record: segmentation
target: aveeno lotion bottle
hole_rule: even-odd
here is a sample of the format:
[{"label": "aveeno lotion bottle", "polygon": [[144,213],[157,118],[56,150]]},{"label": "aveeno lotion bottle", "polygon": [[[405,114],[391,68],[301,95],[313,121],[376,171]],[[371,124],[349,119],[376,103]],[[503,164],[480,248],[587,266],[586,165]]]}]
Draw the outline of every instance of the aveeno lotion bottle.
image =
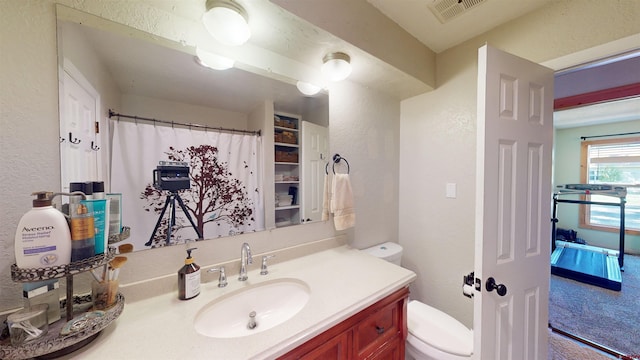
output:
[{"label": "aveeno lotion bottle", "polygon": [[52,206],[52,192],[33,192],[36,197],[33,201],[33,208],[26,213],[19,221],[15,237],[15,249],[16,265],[20,268],[41,268],[64,265],[70,263],[71,253],[71,239],[69,226],[63,214]]}]

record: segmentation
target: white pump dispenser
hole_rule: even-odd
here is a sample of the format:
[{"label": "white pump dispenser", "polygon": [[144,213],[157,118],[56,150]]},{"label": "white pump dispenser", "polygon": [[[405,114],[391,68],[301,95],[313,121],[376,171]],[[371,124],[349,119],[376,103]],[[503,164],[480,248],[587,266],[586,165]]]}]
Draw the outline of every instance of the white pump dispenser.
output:
[{"label": "white pump dispenser", "polygon": [[33,192],[36,197],[33,201],[33,208],[26,213],[19,221],[15,237],[15,249],[16,265],[20,268],[41,268],[64,265],[70,263],[71,253],[71,239],[69,226],[63,214],[59,211],[52,207],[52,192]]}]

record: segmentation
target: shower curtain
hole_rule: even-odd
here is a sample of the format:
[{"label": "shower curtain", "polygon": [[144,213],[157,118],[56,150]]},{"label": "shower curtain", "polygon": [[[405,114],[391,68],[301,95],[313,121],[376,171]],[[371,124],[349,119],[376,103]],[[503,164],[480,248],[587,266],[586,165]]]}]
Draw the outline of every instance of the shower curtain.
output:
[{"label": "shower curtain", "polygon": [[[262,169],[261,138],[255,135],[220,132],[117,120],[112,120],[111,193],[122,193],[122,224],[131,227],[131,238],[124,242],[133,243],[136,250],[182,243],[198,238],[197,233],[173,193],[154,187],[153,172],[161,161],[175,161],[186,162],[189,167],[190,189],[181,190],[177,193],[204,239],[214,238],[264,230],[264,209],[262,195]],[[172,203],[175,203],[174,225],[171,220]],[[160,216],[163,208],[167,208],[164,216]]]}]

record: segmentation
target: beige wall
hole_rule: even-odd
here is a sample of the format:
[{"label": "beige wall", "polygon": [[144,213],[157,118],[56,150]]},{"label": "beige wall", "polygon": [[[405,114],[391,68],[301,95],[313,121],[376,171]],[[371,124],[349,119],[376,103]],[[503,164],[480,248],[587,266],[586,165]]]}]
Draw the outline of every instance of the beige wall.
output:
[{"label": "beige wall", "polygon": [[330,139],[331,153],[338,153],[350,163],[350,178],[355,198],[356,214],[356,227],[348,230],[352,246],[360,249],[388,241],[398,242],[398,187],[399,129],[400,103],[382,94],[370,91],[359,85],[345,81],[334,85],[330,90]]},{"label": "beige wall", "polygon": [[31,1],[2,1],[0,13],[0,111],[0,167],[6,170],[0,171],[0,191],[4,194],[0,199],[0,297],[1,310],[17,306],[21,288],[10,281],[10,264],[14,263],[14,252],[13,241],[18,220],[31,206],[30,193],[37,190],[58,189],[60,185],[58,138],[58,116],[56,42],[56,24],[52,3]]},{"label": "beige wall", "polygon": [[[474,236],[477,54],[477,49],[485,43],[535,62],[541,63],[608,42],[633,35],[637,36],[636,45],[640,44],[640,2],[631,0],[614,1],[576,0],[556,2],[437,55],[437,90],[403,101],[401,109],[399,240],[405,249],[404,264],[419,275],[412,288],[412,295],[454,316],[468,326],[472,326],[473,302],[461,294],[462,276],[473,270]],[[457,183],[457,199],[445,198],[445,183]]]}]

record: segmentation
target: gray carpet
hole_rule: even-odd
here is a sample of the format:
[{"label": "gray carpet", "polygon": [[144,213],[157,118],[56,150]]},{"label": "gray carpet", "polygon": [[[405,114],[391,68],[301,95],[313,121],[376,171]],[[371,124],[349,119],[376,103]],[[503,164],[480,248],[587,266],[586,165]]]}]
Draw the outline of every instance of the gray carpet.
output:
[{"label": "gray carpet", "polygon": [[622,275],[622,290],[618,292],[552,275],[550,285],[549,322],[554,327],[587,339],[615,350],[626,355],[640,355],[640,298],[640,256],[624,255],[624,271]]},{"label": "gray carpet", "polygon": [[549,343],[548,360],[609,360],[613,358],[590,348],[580,344],[572,340],[552,332],[549,332]]}]

